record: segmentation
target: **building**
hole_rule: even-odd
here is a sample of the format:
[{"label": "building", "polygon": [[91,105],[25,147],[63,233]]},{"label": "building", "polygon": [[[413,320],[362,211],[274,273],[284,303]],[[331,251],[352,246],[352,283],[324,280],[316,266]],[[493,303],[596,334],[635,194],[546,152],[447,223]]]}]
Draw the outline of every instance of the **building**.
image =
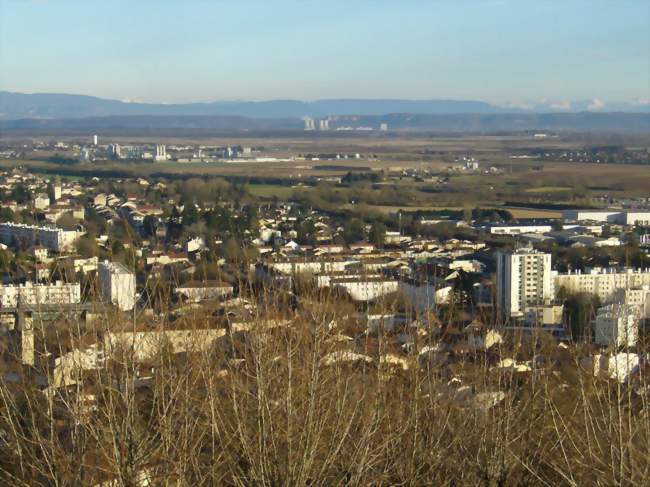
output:
[{"label": "building", "polygon": [[156,145],[156,150],[155,161],[166,161],[167,159],[166,146],[162,144],[158,144],[160,145]]},{"label": "building", "polygon": [[22,224],[6,223],[0,223],[0,242],[9,245],[22,245],[29,247],[33,245],[40,245],[46,247],[49,251],[59,252],[71,249],[81,232],[74,231],[67,231],[54,227],[41,227]]},{"label": "building", "polygon": [[109,152],[110,156],[114,159],[120,159],[121,157],[121,148],[119,144],[113,144],[109,146]]},{"label": "building", "polygon": [[96,147],[98,144],[98,135],[93,135],[93,145]]},{"label": "building", "polygon": [[181,296],[190,302],[200,302],[206,300],[210,300],[227,297],[233,294],[234,287],[230,284],[218,281],[193,281],[177,286],[175,291],[178,296]]},{"label": "building", "polygon": [[54,200],[57,201],[62,198],[62,188],[60,184],[54,184],[53,187],[54,196]]},{"label": "building", "polygon": [[315,120],[309,117],[305,117],[304,120],[304,130],[307,131],[311,131],[315,130]]},{"label": "building", "polygon": [[69,284],[58,281],[54,284],[33,284],[29,282],[21,285],[10,285],[0,286],[0,306],[4,308],[14,308],[20,306],[32,306],[66,304],[77,304],[81,302],[81,292],[79,283]]},{"label": "building", "polygon": [[614,269],[608,269],[594,268],[585,273],[578,271],[569,272],[565,274],[558,274],[554,276],[554,287],[558,290],[562,288],[567,292],[571,294],[580,294],[584,293],[598,296],[602,303],[611,302],[618,291],[628,289],[641,288],[644,286],[650,286],[650,269],[626,269],[622,271],[618,271]]},{"label": "building", "polygon": [[562,212],[562,219],[576,221],[593,221],[625,225],[646,225],[650,224],[650,211],[646,210],[627,210],[612,209],[608,210],[566,210]]},{"label": "building", "polygon": [[35,209],[39,210],[43,210],[48,208],[50,204],[50,200],[48,194],[44,193],[41,193],[37,194],[34,200],[34,205]]},{"label": "building", "polygon": [[323,131],[329,130],[329,120],[327,119],[321,119],[319,123],[319,128],[322,132]]},{"label": "building", "polygon": [[515,235],[529,233],[538,233],[543,234],[552,231],[552,225],[495,225],[490,227],[490,233],[494,235]]},{"label": "building", "polygon": [[35,246],[32,250],[32,251],[34,257],[37,262],[43,262],[47,261],[48,256],[48,252],[46,247],[40,246]]},{"label": "building", "polygon": [[125,311],[132,310],[135,305],[136,283],[135,274],[128,270],[123,264],[105,261],[99,265],[98,270],[101,295],[105,302],[109,302],[121,310]]},{"label": "building", "polygon": [[535,251],[531,249],[520,249],[513,252],[497,254],[497,306],[504,319],[522,320],[529,324],[541,324],[550,317],[554,317],[555,313],[544,313],[544,307],[550,307],[554,298],[554,287],[551,266],[551,255]]},{"label": "building", "polygon": [[379,127],[379,130],[384,132],[388,131],[388,124],[386,123],[381,123]]},{"label": "building", "polygon": [[595,329],[595,343],[602,346],[629,347],[635,346],[637,341],[639,324],[638,309],[635,307],[622,304],[612,304],[598,309],[594,327]]}]

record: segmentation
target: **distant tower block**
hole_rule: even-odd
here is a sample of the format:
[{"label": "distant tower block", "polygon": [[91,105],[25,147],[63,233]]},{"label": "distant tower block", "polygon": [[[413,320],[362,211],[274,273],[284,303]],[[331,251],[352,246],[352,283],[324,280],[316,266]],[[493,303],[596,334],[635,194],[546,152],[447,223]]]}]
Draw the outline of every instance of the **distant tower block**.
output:
[{"label": "distant tower block", "polygon": [[160,144],[156,146],[156,151],[155,160],[158,161],[163,161],[167,160],[166,148],[165,145]]},{"label": "distant tower block", "polygon": [[93,135],[93,145],[96,146],[98,145],[98,135]]},{"label": "distant tower block", "polygon": [[307,131],[311,131],[315,130],[315,120],[309,117],[305,117],[304,120],[304,130]]},{"label": "distant tower block", "polygon": [[388,131],[388,124],[386,123],[381,123],[379,129],[381,131]]},{"label": "distant tower block", "polygon": [[320,119],[319,126],[320,130],[324,131],[329,130],[329,121],[326,119],[322,119],[321,121]]}]

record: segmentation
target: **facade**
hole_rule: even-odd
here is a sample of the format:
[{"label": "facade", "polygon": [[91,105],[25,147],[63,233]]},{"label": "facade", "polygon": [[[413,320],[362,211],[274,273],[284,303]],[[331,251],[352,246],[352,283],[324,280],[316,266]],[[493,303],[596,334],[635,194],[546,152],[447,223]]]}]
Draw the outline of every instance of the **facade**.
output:
[{"label": "facade", "polygon": [[167,160],[166,148],[165,145],[159,144],[161,145],[156,145],[156,151],[155,160],[158,161],[163,161]]},{"label": "facade", "polygon": [[566,210],[562,212],[563,219],[577,221],[595,221],[609,223],[628,225],[650,224],[650,211],[630,210]]},{"label": "facade", "polygon": [[0,305],[4,308],[8,307],[49,305],[66,304],[77,304],[81,302],[81,292],[79,283],[69,284],[58,281],[54,284],[38,284],[26,283],[22,285],[12,285],[0,286]]},{"label": "facade", "polygon": [[315,130],[315,120],[309,117],[305,117],[304,120],[304,130],[307,131],[311,131]]},{"label": "facade", "polygon": [[639,321],[637,308],[622,304],[612,304],[598,309],[595,324],[595,343],[603,346],[628,347],[632,347],[636,345],[638,334],[638,329]]},{"label": "facade", "polygon": [[357,277],[350,277],[332,278],[330,281],[330,287],[345,292],[353,301],[362,302],[373,301],[399,291],[399,282],[395,280],[387,279],[380,277],[365,277],[359,276]]},{"label": "facade", "polygon": [[500,312],[505,319],[522,319],[530,324],[544,323],[544,307],[550,306],[554,297],[554,290],[551,266],[551,255],[534,251],[530,249],[521,249],[511,253],[499,253],[497,257],[497,305]]},{"label": "facade", "polygon": [[59,252],[71,249],[80,233],[75,231],[67,231],[53,227],[41,227],[21,224],[7,223],[0,223],[0,242],[8,245],[12,245],[17,242],[27,246],[40,245],[54,252]]},{"label": "facade", "polygon": [[100,287],[100,292],[104,300],[114,305],[122,311],[132,310],[135,305],[135,299],[136,285],[135,274],[130,271],[122,264],[105,261],[98,266]]},{"label": "facade", "polygon": [[37,194],[34,200],[34,207],[38,210],[43,210],[49,207],[50,203],[49,196],[45,193],[41,193]]},{"label": "facade", "polygon": [[494,235],[513,235],[529,233],[546,233],[552,231],[552,225],[510,225],[508,226],[500,225],[498,226],[492,226],[490,229],[490,233]]},{"label": "facade", "polygon": [[554,283],[555,289],[563,288],[570,293],[575,294],[579,294],[584,293],[598,296],[602,303],[610,302],[618,291],[627,289],[640,288],[644,286],[650,286],[650,269],[627,269],[623,271],[596,268],[584,273],[578,271],[565,274],[557,274],[554,278]]},{"label": "facade", "polygon": [[200,302],[206,300],[211,300],[226,297],[232,295],[234,289],[232,285],[227,283],[223,283],[218,281],[206,281],[202,282],[194,281],[176,287],[175,292],[180,296],[184,297],[191,302]]}]

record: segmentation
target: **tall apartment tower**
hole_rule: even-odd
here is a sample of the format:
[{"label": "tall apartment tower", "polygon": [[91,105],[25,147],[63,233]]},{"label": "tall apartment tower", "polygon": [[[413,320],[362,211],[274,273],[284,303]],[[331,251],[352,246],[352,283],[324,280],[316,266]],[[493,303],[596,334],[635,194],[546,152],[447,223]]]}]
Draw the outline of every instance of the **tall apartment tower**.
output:
[{"label": "tall apartment tower", "polygon": [[100,288],[100,292],[105,302],[110,303],[114,305],[121,310],[125,311],[132,310],[135,305],[136,283],[135,274],[130,271],[122,264],[105,261],[99,265],[98,270]]},{"label": "tall apartment tower", "polygon": [[156,146],[156,151],[155,160],[158,161],[163,161],[167,159],[166,149],[165,145],[161,144],[157,145]]},{"label": "tall apartment tower", "polygon": [[504,320],[518,320],[523,319],[529,323],[542,321],[543,308],[550,305],[554,298],[554,290],[551,266],[551,255],[535,251],[531,249],[519,249],[513,252],[499,253],[497,257],[497,307]]},{"label": "tall apartment tower", "polygon": [[96,147],[98,144],[98,135],[93,135],[93,145]]},{"label": "tall apartment tower", "polygon": [[304,120],[304,130],[307,131],[311,131],[315,130],[315,120],[309,117],[305,117]]},{"label": "tall apartment tower", "polygon": [[319,128],[322,132],[323,131],[329,130],[329,120],[327,119],[321,119],[319,123]]}]

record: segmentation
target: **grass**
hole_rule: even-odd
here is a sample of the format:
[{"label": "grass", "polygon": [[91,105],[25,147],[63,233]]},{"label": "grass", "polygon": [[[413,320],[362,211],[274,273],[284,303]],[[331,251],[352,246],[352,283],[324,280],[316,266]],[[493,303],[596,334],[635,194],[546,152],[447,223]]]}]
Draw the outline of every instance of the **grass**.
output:
[{"label": "grass", "polygon": [[553,193],[570,191],[574,188],[563,186],[543,186],[539,187],[528,188],[523,191],[526,193]]},{"label": "grass", "polygon": [[254,196],[264,198],[269,198],[276,197],[280,199],[288,199],[293,194],[294,190],[291,186],[267,184],[251,184],[247,186],[248,192]]}]

